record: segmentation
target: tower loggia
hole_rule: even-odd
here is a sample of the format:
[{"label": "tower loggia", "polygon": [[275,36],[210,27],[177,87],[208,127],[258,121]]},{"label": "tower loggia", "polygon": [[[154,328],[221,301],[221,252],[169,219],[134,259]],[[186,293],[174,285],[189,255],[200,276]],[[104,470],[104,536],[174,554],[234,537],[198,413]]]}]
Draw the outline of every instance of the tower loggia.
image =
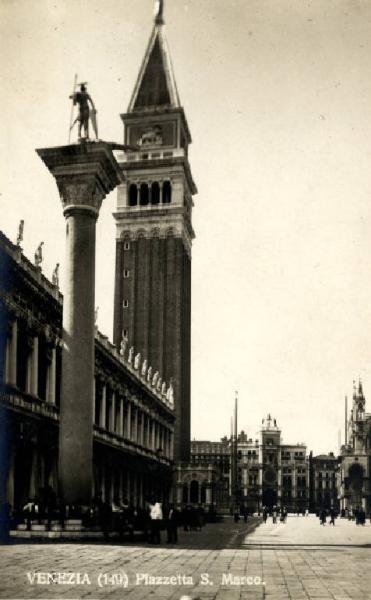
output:
[{"label": "tower loggia", "polygon": [[155,21],[127,112],[121,115],[124,126],[124,143],[132,147],[121,163],[126,182],[119,187],[115,214],[116,228],[116,258],[114,320],[113,335],[115,344],[119,347],[122,337],[126,337],[129,345],[147,361],[152,370],[173,386],[175,403],[176,425],[174,440],[174,458],[179,461],[188,461],[190,449],[190,355],[191,333],[191,249],[194,232],[192,226],[192,196],[197,192],[188,161],[188,148],[191,138],[185,114],[180,102],[164,32],[162,9],[157,15]]}]

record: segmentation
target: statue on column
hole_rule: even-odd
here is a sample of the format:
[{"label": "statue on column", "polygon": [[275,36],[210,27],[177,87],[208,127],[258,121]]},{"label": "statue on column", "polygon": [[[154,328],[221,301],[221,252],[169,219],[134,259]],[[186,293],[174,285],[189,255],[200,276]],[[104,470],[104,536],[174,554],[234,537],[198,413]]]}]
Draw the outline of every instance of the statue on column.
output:
[{"label": "statue on column", "polygon": [[144,378],[146,376],[148,365],[148,360],[146,359],[144,359],[142,366],[141,374]]},{"label": "statue on column", "polygon": [[41,242],[37,248],[35,252],[34,259],[35,265],[36,267],[40,267],[43,260],[42,249],[44,242]]},{"label": "statue on column", "polygon": [[152,381],[152,386],[154,387],[156,386],[159,375],[159,373],[157,370],[154,374]]},{"label": "statue on column", "polygon": [[[89,140],[89,118],[90,118],[96,138],[98,140],[98,133],[97,120],[96,116],[97,112],[93,101],[91,97],[87,92],[86,83],[80,83],[80,91],[73,93],[70,97],[73,101],[73,105],[78,104],[79,113],[72,125],[71,126],[71,130],[77,121],[78,123],[78,140],[81,141],[82,139]],[[84,131],[84,136],[82,136],[82,128]]]},{"label": "statue on column", "polygon": [[17,241],[16,243],[19,248],[23,240],[24,224],[24,220],[22,219],[19,224],[18,230]]},{"label": "statue on column", "polygon": [[165,380],[162,384],[161,389],[161,393],[162,395],[166,395],[166,383]]},{"label": "statue on column", "polygon": [[152,368],[151,365],[148,369],[147,376],[147,382],[151,383],[152,377]]},{"label": "statue on column", "polygon": [[134,352],[134,348],[133,346],[129,348],[128,363],[131,364],[132,364],[133,360]]},{"label": "statue on column", "polygon": [[162,379],[160,376],[157,382],[156,389],[159,393],[161,391]]},{"label": "statue on column", "polygon": [[120,356],[124,356],[125,354],[128,343],[128,338],[124,332],[122,334],[122,338],[120,344]]},{"label": "statue on column", "polygon": [[59,263],[57,263],[53,271],[52,276],[52,284],[58,288],[59,286]]}]

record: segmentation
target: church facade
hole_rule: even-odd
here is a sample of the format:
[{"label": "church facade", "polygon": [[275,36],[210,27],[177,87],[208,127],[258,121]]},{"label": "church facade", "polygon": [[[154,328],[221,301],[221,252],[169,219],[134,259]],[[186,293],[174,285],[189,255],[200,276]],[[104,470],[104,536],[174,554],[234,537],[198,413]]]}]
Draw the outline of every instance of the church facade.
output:
[{"label": "church facade", "polygon": [[361,381],[358,386],[354,385],[352,403],[352,407],[349,418],[346,418],[346,443],[342,446],[339,479],[339,496],[341,509],[345,511],[354,511],[362,508],[368,515],[371,510],[371,414],[366,411],[366,403]]}]

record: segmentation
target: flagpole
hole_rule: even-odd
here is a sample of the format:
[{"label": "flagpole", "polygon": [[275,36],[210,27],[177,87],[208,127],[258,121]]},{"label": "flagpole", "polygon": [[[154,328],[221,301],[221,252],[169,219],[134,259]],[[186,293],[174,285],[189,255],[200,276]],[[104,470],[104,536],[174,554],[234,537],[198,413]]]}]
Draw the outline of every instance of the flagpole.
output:
[{"label": "flagpole", "polygon": [[68,144],[70,144],[71,133],[72,127],[73,110],[74,104],[74,100],[73,95],[74,97],[77,81],[77,74],[75,74],[74,81],[72,99],[72,103],[71,107],[70,120],[69,133],[68,140]]}]

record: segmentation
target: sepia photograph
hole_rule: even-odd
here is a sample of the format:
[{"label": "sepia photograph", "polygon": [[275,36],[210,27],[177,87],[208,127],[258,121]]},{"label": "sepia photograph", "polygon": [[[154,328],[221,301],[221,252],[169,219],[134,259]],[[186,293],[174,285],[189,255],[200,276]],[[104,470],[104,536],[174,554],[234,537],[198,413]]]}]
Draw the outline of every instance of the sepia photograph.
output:
[{"label": "sepia photograph", "polygon": [[0,131],[0,600],[164,599],[175,600],[371,600],[371,166],[371,0],[0,0]]}]

